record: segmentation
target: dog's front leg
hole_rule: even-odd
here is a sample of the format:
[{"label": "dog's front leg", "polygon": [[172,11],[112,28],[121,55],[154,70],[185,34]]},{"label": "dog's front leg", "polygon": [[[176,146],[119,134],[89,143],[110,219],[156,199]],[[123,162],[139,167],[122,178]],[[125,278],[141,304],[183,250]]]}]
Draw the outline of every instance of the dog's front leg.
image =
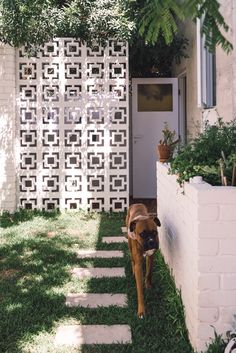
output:
[{"label": "dog's front leg", "polygon": [[152,286],[152,281],[153,265],[153,259],[154,255],[150,255],[152,256],[147,256],[146,259],[146,269],[145,284],[146,288],[151,288]]},{"label": "dog's front leg", "polygon": [[145,313],[144,301],[143,290],[143,275],[142,262],[142,258],[138,258],[140,257],[136,258],[134,266],[135,272],[136,286],[137,290],[138,308],[138,314],[139,318],[143,318],[143,317]]}]

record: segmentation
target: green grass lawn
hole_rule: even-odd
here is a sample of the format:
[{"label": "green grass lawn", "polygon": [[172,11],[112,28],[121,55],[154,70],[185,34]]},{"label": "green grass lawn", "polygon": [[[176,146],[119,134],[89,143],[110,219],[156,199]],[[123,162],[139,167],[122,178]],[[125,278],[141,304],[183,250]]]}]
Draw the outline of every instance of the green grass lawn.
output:
[{"label": "green grass lawn", "polygon": [[[180,298],[177,293],[172,279],[160,253],[156,256],[153,282],[154,288],[145,292],[147,315],[143,320],[138,319],[136,312],[137,307],[135,282],[131,273],[130,262],[127,244],[101,244],[101,236],[121,235],[120,227],[124,224],[124,214],[101,214],[71,213],[59,214],[55,213],[49,214],[20,212],[12,216],[8,214],[1,216],[0,239],[0,353],[11,353],[88,353],[97,352],[106,353],[111,352],[116,353],[189,353],[193,352],[189,343],[184,322],[184,314]],[[127,324],[131,326],[133,345],[104,345],[84,346],[80,349],[62,348],[54,348],[53,341],[56,329],[61,323],[102,324]],[[66,293],[77,291],[103,293],[109,292],[120,293],[126,293],[128,297],[128,308],[101,308],[97,309],[69,308],[64,305]],[[106,267],[125,266],[126,272],[126,278],[116,279],[99,279],[81,280],[70,278],[69,269],[75,266],[102,266]],[[120,259],[77,259],[75,250],[86,248],[124,250],[125,257]]]}]

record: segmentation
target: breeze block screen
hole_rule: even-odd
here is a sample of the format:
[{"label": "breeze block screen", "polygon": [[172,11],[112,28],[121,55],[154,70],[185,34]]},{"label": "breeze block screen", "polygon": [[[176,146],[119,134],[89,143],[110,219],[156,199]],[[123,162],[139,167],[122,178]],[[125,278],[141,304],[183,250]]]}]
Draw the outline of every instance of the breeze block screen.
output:
[{"label": "breeze block screen", "polygon": [[17,53],[17,126],[18,136],[16,149],[18,170],[18,206],[23,208],[48,210],[55,209],[81,209],[100,211],[123,211],[127,208],[129,195],[128,184],[129,167],[128,162],[128,58],[128,50],[126,41],[109,40],[106,47],[96,45],[91,48],[79,41],[71,38],[60,38],[44,45],[37,54],[37,57],[28,57],[23,48],[19,49]]}]

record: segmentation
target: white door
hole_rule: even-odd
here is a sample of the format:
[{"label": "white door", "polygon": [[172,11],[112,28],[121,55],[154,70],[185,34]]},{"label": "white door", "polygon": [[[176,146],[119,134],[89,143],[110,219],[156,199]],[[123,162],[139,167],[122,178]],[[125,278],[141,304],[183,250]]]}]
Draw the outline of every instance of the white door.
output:
[{"label": "white door", "polygon": [[166,121],[170,129],[176,131],[177,137],[179,133],[178,114],[178,82],[176,78],[141,78],[132,80],[132,127],[133,161],[133,198],[156,198],[156,167],[157,155],[156,151],[157,145],[162,136],[162,130]]}]

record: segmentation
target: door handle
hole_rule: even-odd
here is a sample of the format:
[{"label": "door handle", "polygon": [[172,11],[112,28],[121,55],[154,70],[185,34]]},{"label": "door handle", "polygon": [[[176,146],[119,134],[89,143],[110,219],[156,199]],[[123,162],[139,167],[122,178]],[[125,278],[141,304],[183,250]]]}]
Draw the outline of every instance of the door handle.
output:
[{"label": "door handle", "polygon": [[132,138],[134,138],[134,140],[138,140],[143,138],[144,135],[136,135]]}]

